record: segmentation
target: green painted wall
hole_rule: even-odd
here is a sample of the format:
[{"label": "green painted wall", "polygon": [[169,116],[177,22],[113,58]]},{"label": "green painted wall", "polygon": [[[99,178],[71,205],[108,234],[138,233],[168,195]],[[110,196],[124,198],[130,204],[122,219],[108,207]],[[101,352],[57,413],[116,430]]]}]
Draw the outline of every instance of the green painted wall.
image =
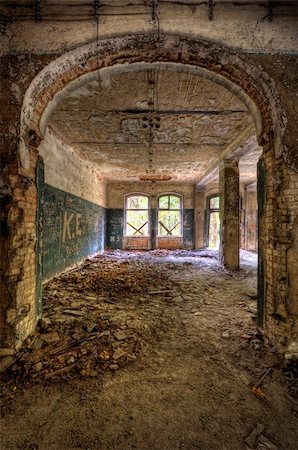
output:
[{"label": "green painted wall", "polygon": [[106,237],[107,235],[106,244],[107,248],[112,249],[122,249],[123,237],[124,213],[124,209],[107,209],[106,218],[107,216]]},{"label": "green painted wall", "polygon": [[[107,209],[107,227],[106,231],[107,239],[107,248],[114,249],[122,249],[123,237],[124,215],[124,209]],[[183,225],[184,247],[188,249],[194,249],[194,209],[185,209],[183,212]],[[156,209],[151,209],[150,214],[150,221],[151,237],[153,244],[156,236]]]},{"label": "green painted wall", "polygon": [[189,249],[193,249],[194,247],[194,210],[192,209],[184,209],[183,214],[183,232],[184,248]]},{"label": "green painted wall", "polygon": [[46,184],[44,184],[42,215],[42,221],[43,225],[42,230],[42,247],[43,251],[42,258],[43,274],[43,279],[47,279],[69,267],[84,258],[88,256],[104,250],[105,244],[105,208],[63,191]]},{"label": "green painted wall", "polygon": [[42,312],[42,289],[43,267],[43,263],[42,259],[43,251],[42,245],[43,241],[43,213],[44,191],[44,165],[43,158],[39,156],[38,159],[36,172],[37,194],[37,205],[36,218],[37,222],[36,233],[36,314],[38,318]]}]

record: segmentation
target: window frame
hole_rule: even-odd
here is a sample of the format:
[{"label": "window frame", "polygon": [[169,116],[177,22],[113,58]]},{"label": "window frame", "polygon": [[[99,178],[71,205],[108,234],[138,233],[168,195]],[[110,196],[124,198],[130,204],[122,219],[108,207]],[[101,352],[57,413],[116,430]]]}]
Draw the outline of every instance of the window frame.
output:
[{"label": "window frame", "polygon": [[[137,193],[130,193],[125,195],[124,202],[124,217],[123,236],[126,238],[150,238],[150,196],[147,194],[139,192],[135,192]],[[148,232],[147,234],[143,234],[131,235],[127,234],[127,229],[128,225],[127,218],[127,212],[130,211],[147,211],[148,220],[147,218],[148,229],[147,227]],[[128,199],[132,197],[143,197],[147,198],[148,204],[147,208],[146,209],[140,208],[141,209],[136,209],[128,208]]]},{"label": "window frame", "polygon": [[[157,196],[157,215],[156,234],[157,238],[176,238],[178,239],[183,238],[183,214],[184,208],[183,199],[183,195],[179,194],[175,192],[164,192],[166,193],[162,193]],[[169,234],[163,235],[164,234],[159,234],[159,215],[160,211],[179,211],[179,219],[180,231],[179,235],[173,235]],[[170,208],[170,199],[171,195],[173,197],[177,197],[179,200],[180,204],[179,208]],[[169,197],[168,202],[168,208],[160,208],[160,199],[161,197],[165,197],[167,196]]]}]

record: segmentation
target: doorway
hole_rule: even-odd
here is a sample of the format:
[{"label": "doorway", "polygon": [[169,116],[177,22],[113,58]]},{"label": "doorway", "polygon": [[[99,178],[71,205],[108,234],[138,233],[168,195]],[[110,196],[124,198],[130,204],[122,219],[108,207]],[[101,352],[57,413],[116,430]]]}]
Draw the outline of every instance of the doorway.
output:
[{"label": "doorway", "polygon": [[217,194],[207,198],[207,247],[214,249],[219,249],[220,239],[220,227],[219,204],[219,197]]}]

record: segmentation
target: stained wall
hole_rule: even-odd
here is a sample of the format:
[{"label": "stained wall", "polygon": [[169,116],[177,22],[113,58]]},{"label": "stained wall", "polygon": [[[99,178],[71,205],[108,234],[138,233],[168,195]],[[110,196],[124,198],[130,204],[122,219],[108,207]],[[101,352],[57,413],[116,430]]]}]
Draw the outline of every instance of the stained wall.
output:
[{"label": "stained wall", "polygon": [[106,183],[101,179],[99,171],[90,164],[77,156],[75,151],[49,132],[39,148],[39,154],[43,161],[44,169],[44,184],[40,186],[39,198],[41,203],[40,218],[42,225],[39,238],[42,242],[41,250],[42,256],[42,280],[47,279],[78,262],[87,256],[95,254],[104,250],[105,244],[106,187]]}]

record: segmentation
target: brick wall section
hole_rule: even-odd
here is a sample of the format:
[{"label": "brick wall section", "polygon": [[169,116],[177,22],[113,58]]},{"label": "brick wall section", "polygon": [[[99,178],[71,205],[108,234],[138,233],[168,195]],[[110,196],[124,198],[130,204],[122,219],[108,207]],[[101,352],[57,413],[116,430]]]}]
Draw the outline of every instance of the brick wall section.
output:
[{"label": "brick wall section", "polygon": [[36,273],[36,257],[35,253],[36,243],[36,216],[37,194],[35,179],[35,170],[37,162],[37,153],[36,149],[39,143],[38,138],[31,147],[30,169],[21,169],[17,163],[10,164],[9,173],[4,173],[4,179],[10,187],[12,200],[7,219],[8,229],[8,244],[5,254],[1,255],[1,259],[9,261],[4,269],[1,287],[1,315],[6,318],[5,325],[1,333],[2,345],[18,348],[34,327],[37,319],[35,307],[36,301],[36,283],[35,279]]},{"label": "brick wall section", "polygon": [[124,237],[123,240],[123,248],[129,250],[150,250],[151,246],[150,238],[148,237]]},{"label": "brick wall section", "polygon": [[182,249],[183,247],[183,238],[177,237],[157,237],[156,240],[156,248],[163,249],[171,250],[176,249]]},{"label": "brick wall section", "polygon": [[281,161],[275,161],[272,153],[265,151],[263,158],[266,170],[266,188],[265,210],[260,222],[260,244],[264,262],[264,272],[265,306],[264,329],[265,333],[280,351],[285,350],[290,344],[291,354],[298,354],[298,348],[293,343],[297,342],[298,336],[297,286],[298,260],[297,248],[298,236],[297,220],[298,206],[298,174],[289,168]]}]

